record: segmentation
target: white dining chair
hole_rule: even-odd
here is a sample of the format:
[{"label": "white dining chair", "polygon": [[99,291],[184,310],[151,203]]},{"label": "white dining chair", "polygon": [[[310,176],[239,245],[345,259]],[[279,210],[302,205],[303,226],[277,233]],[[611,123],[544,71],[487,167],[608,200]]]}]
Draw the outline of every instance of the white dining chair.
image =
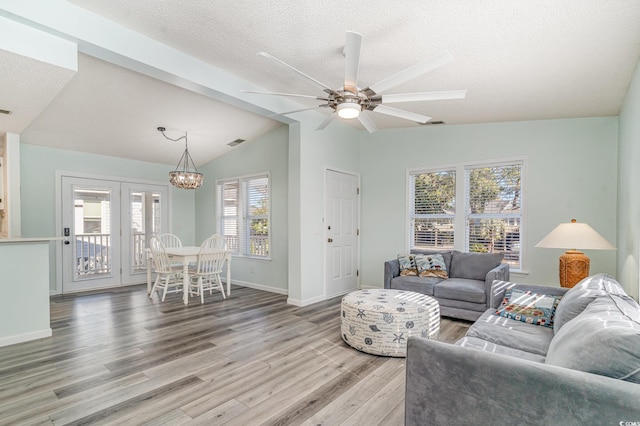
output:
[{"label": "white dining chair", "polygon": [[[157,236],[160,241],[165,248],[182,247],[182,243],[179,237],[174,234],[168,233],[164,233]],[[172,265],[173,269],[182,269],[181,263],[177,263],[173,262]]]},{"label": "white dining chair", "polygon": [[153,237],[150,241],[149,245],[156,275],[156,279],[149,295],[150,299],[152,297],[155,291],[162,289],[163,291],[161,300],[164,301],[167,293],[170,292],[178,292],[182,291],[183,282],[180,271],[173,266],[160,239]]},{"label": "white dining chair", "polygon": [[216,289],[220,291],[225,300],[226,296],[221,280],[221,276],[226,256],[225,250],[211,248],[207,246],[206,241],[200,247],[198,255],[197,265],[195,269],[190,275],[191,281],[189,291],[192,294],[200,295],[201,303],[204,303],[204,292],[209,289],[209,294],[212,294],[212,290]]},{"label": "white dining chair", "polygon": [[163,234],[159,234],[157,237],[163,245],[165,248],[176,247],[182,247],[182,243],[179,237],[174,234],[169,233],[165,233]]},{"label": "white dining chair", "polygon": [[201,246],[205,246],[212,249],[224,250],[225,248],[225,241],[223,236],[219,234],[213,234],[204,241]]}]

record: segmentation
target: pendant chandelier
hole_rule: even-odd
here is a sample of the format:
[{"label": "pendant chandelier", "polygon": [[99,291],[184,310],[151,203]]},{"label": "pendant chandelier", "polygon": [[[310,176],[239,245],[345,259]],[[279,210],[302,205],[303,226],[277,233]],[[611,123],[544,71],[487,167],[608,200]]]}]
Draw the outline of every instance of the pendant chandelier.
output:
[{"label": "pendant chandelier", "polygon": [[188,150],[187,133],[182,137],[175,139],[170,138],[166,136],[164,127],[158,127],[157,130],[161,132],[166,139],[176,142],[185,139],[185,149],[174,171],[169,172],[169,180],[172,185],[178,188],[185,189],[195,189],[199,187],[203,184],[204,178],[203,174],[199,173],[190,155]]}]

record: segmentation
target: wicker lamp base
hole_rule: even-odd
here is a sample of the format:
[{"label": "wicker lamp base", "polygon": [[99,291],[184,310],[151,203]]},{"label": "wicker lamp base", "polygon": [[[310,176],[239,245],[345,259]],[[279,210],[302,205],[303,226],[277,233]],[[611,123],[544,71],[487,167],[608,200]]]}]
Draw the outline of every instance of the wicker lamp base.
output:
[{"label": "wicker lamp base", "polygon": [[560,256],[559,269],[559,275],[561,287],[571,288],[584,278],[589,275],[590,265],[590,259],[582,252],[575,250],[569,250]]}]

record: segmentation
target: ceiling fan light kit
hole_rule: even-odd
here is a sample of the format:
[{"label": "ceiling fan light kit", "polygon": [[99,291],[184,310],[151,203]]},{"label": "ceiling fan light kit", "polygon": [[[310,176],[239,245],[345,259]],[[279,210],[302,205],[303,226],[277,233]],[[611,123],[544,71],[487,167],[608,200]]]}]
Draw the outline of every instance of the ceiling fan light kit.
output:
[{"label": "ceiling fan light kit", "polygon": [[347,31],[344,50],[345,62],[345,71],[343,87],[335,90],[279,59],[265,52],[258,53],[311,84],[321,89],[327,95],[319,96],[272,92],[242,91],[248,93],[305,98],[311,98],[325,103],[314,107],[274,114],[274,116],[324,108],[332,108],[332,113],[318,126],[318,130],[324,129],[334,118],[334,112],[342,119],[357,119],[367,131],[372,132],[379,129],[364,111],[371,111],[425,124],[430,121],[431,117],[383,105],[391,103],[458,99],[465,99],[467,90],[459,90],[383,95],[382,92],[408,81],[445,64],[454,59],[449,52],[443,52],[430,58],[398,72],[382,80],[363,89],[357,86],[362,35],[355,32]]},{"label": "ceiling fan light kit", "polygon": [[336,110],[339,117],[345,119],[350,119],[357,118],[361,111],[362,107],[356,102],[350,101],[341,103],[336,106]]},{"label": "ceiling fan light kit", "polygon": [[168,140],[175,142],[185,139],[185,149],[174,171],[169,172],[169,182],[174,186],[181,189],[196,189],[202,185],[204,180],[204,175],[198,171],[190,155],[188,150],[187,133],[179,138],[173,139],[166,136],[164,127],[158,127],[157,130],[161,132],[164,137]]}]

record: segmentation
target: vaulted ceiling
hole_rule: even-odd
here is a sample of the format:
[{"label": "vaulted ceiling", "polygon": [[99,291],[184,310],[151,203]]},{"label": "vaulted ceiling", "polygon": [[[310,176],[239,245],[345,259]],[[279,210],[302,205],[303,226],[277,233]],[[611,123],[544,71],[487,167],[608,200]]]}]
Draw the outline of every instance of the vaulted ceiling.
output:
[{"label": "vaulted ceiling", "polygon": [[[640,4],[637,0],[579,1],[533,1],[511,0],[374,2],[367,0],[309,2],[262,0],[192,0],[185,2],[166,0],[69,0],[70,6],[78,6],[244,80],[252,86],[275,92],[323,95],[319,89],[256,53],[265,51],[327,85],[340,88],[344,74],[345,30],[363,34],[359,79],[359,86],[367,86],[443,51],[449,51],[455,60],[393,88],[389,93],[399,93],[467,89],[466,99],[402,103],[402,109],[430,116],[449,125],[456,124],[617,115],[640,54]],[[183,148],[167,142],[155,129],[163,125],[174,138],[188,130],[190,149],[199,165],[233,149],[226,144],[238,138],[250,140],[282,124],[282,117],[264,116],[286,110],[243,107],[213,93],[201,93],[125,66],[81,52],[76,73],[52,70],[41,62],[3,50],[0,43],[0,108],[13,111],[12,115],[0,115],[0,132],[20,133],[23,142],[169,164],[176,161]],[[421,126],[415,122],[372,112],[368,114],[380,129]],[[3,10],[4,0],[0,2],[0,16],[40,28]],[[319,101],[295,98],[300,108],[317,106]],[[326,108],[318,113],[318,125],[329,112]],[[357,121],[345,123],[361,129]]]}]

